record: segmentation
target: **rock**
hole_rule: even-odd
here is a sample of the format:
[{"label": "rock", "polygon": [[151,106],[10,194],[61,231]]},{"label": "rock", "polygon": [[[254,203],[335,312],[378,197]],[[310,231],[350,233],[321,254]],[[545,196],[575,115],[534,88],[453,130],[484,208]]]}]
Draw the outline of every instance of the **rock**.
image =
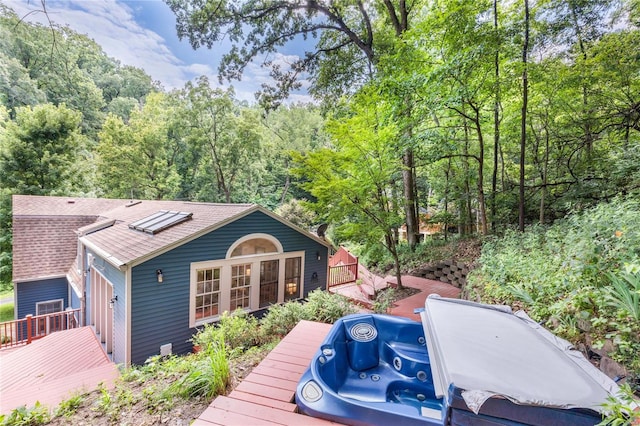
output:
[{"label": "rock", "polygon": [[625,377],[627,375],[627,371],[624,367],[607,356],[603,356],[600,361],[600,370],[605,374],[612,379],[617,378]]},{"label": "rock", "polygon": [[613,342],[610,340],[606,340],[602,348],[598,349],[598,348],[593,347],[590,336],[587,336],[586,341],[588,346],[590,347],[591,351],[597,354],[602,357],[608,356],[609,354],[614,352],[615,348]]}]

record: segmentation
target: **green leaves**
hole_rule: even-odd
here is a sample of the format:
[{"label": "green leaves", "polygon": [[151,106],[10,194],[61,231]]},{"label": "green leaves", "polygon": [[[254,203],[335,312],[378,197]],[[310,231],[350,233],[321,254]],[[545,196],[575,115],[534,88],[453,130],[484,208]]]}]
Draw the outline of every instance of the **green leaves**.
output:
[{"label": "green leaves", "polygon": [[111,115],[107,119],[99,136],[97,167],[99,183],[106,196],[117,198],[170,199],[177,194],[180,182],[175,163],[176,153],[179,149],[177,141],[171,135],[171,120],[174,114],[174,109],[168,97],[160,93],[155,93],[148,96],[145,105],[139,110],[132,112],[129,122],[125,124],[121,118]]},{"label": "green leaves", "polygon": [[482,295],[484,302],[505,303],[524,308],[536,321],[544,321],[546,326],[562,336],[575,342],[584,339],[584,333],[588,332],[595,346],[602,345],[608,340],[614,343],[613,358],[625,365],[631,374],[640,374],[640,360],[637,355],[640,350],[640,265],[640,221],[638,200],[628,199],[600,205],[580,214],[576,214],[550,227],[532,227],[524,233],[510,232],[502,238],[485,243],[480,260],[482,267],[474,272],[469,280]]},{"label": "green leaves", "polygon": [[80,183],[76,178],[77,163],[81,160],[78,153],[83,144],[83,139],[80,133],[81,114],[68,108],[64,104],[57,107],[50,104],[42,104],[34,107],[21,107],[16,110],[16,120],[7,123],[5,132],[0,135],[0,186],[11,189],[16,193],[36,195],[49,195],[71,190],[79,187]]},{"label": "green leaves", "polygon": [[636,274],[624,272],[619,275],[607,274],[611,283],[606,295],[610,306],[616,309],[622,310],[625,314],[629,316],[632,321],[635,321],[638,329],[640,332],[640,274]]}]

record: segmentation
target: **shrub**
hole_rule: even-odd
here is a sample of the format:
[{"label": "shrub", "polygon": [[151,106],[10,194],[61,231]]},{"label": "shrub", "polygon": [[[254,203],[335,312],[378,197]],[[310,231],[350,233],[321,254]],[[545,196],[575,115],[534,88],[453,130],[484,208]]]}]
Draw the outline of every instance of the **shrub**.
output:
[{"label": "shrub", "polygon": [[345,297],[320,290],[315,290],[309,293],[306,303],[302,303],[295,301],[291,301],[284,304],[271,306],[266,314],[260,322],[261,342],[269,342],[275,337],[282,337],[291,331],[299,321],[304,320],[314,321],[328,323],[333,323],[338,319],[343,316],[356,312],[355,308]]},{"label": "shrub", "polygon": [[640,411],[637,410],[638,403],[634,396],[632,389],[627,384],[623,384],[620,388],[617,398],[610,396],[603,405],[604,412],[606,413],[606,417],[596,426],[621,426],[637,424],[637,421],[640,421]]},{"label": "shrub", "polygon": [[303,319],[327,323],[331,324],[343,316],[356,312],[355,308],[347,299],[340,295],[320,290],[314,290],[308,294],[307,302],[304,306],[305,315]]},{"label": "shrub", "polygon": [[307,312],[302,304],[296,301],[292,301],[281,305],[274,305],[270,307],[268,311],[262,319],[260,323],[261,342],[266,343],[276,338],[282,337],[291,331],[300,320],[307,319]]},{"label": "shrub", "polygon": [[396,290],[390,287],[378,292],[372,307],[374,312],[379,313],[386,313],[388,309],[392,306],[395,298]]},{"label": "shrub", "polygon": [[260,342],[258,330],[258,321],[255,317],[248,314],[242,310],[237,310],[233,313],[224,312],[217,323],[213,324],[208,324],[192,338],[193,344],[205,349],[220,338],[224,340],[226,349],[231,356],[234,353],[241,353]]},{"label": "shrub", "polygon": [[469,285],[467,289],[470,298],[478,298],[487,303],[504,303],[527,310],[530,316],[563,337],[575,342],[582,339],[587,330],[596,346],[603,345],[605,340],[613,341],[615,348],[612,357],[625,365],[632,375],[637,375],[640,371],[640,299],[640,202],[636,200],[617,200],[609,204],[603,203],[592,209],[569,217],[549,227],[533,226],[525,232],[507,232],[503,238],[485,241],[479,261],[481,267],[472,272],[468,278]]},{"label": "shrub", "polygon": [[49,412],[47,408],[38,402],[36,402],[34,406],[29,408],[23,406],[13,410],[9,415],[0,415],[0,421],[2,425],[31,426],[43,425],[49,422],[50,418]]}]

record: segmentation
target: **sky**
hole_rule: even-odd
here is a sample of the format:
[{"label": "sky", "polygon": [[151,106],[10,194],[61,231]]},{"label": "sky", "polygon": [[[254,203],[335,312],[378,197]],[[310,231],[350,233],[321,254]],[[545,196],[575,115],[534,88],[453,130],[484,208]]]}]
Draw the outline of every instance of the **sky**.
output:
[{"label": "sky", "polygon": [[[115,58],[123,64],[141,68],[155,80],[159,81],[167,90],[183,87],[185,83],[203,75],[208,76],[212,85],[218,85],[217,68],[222,55],[229,49],[229,44],[222,43],[211,50],[202,47],[194,52],[187,40],[180,41],[177,37],[175,15],[162,0],[46,0],[47,14],[42,13],[42,0],[0,0],[4,4],[10,7],[21,17],[28,21],[48,24],[47,18],[58,25],[67,25],[78,33],[87,35],[101,46],[108,56]],[[262,83],[271,81],[267,70],[260,67],[263,58],[258,58],[246,68],[242,81],[225,82],[223,86],[233,85],[237,99],[255,102],[254,93],[259,90]],[[270,58],[277,62],[290,63],[304,53],[304,46],[299,43],[295,43]],[[287,102],[310,102],[311,98],[304,89],[309,85],[303,82],[302,89],[292,94]]]}]

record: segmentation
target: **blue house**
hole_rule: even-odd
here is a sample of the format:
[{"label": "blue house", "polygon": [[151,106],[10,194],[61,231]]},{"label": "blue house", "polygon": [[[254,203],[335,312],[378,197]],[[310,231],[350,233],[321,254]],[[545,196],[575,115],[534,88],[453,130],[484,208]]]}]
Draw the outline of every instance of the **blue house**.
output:
[{"label": "blue house", "polygon": [[263,310],[274,304],[305,298],[310,291],[327,287],[329,244],[255,204],[219,204],[175,201],[117,200],[15,195],[13,199],[14,277],[16,318],[80,308],[81,322],[92,327],[114,362],[126,365],[143,363],[150,355],[190,352],[192,335],[204,324],[217,321],[223,312],[241,309],[251,312]]}]

